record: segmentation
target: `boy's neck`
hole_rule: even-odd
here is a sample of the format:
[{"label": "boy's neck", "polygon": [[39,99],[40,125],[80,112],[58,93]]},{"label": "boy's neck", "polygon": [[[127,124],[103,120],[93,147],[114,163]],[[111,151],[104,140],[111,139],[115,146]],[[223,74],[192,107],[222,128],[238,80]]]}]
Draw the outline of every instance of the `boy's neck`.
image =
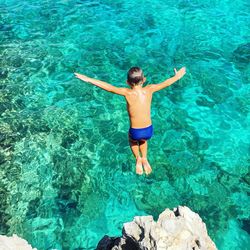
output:
[{"label": "boy's neck", "polygon": [[136,90],[137,89],[141,89],[142,87],[142,85],[134,85],[136,86],[131,86],[132,89]]}]

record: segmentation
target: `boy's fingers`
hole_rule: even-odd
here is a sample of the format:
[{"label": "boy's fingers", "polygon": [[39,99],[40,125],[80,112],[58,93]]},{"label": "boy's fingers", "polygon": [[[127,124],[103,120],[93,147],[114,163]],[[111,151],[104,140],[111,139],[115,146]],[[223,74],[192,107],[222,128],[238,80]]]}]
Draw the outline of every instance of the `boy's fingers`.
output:
[{"label": "boy's fingers", "polygon": [[177,72],[176,68],[175,67],[174,69],[175,75]]}]

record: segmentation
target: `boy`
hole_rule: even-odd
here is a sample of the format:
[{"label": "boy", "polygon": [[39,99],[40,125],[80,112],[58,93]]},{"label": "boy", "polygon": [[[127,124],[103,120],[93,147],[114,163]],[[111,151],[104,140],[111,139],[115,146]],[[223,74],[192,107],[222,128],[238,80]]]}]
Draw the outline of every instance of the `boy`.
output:
[{"label": "boy", "polygon": [[[130,127],[128,135],[129,139],[129,143],[132,151],[136,159],[136,173],[141,175],[143,172],[142,164],[146,174],[150,174],[152,170],[150,165],[147,159],[147,140],[151,138],[153,134],[153,130],[150,111],[151,111],[151,105],[152,97],[153,93],[158,91],[169,86],[184,76],[186,72],[186,68],[182,67],[178,72],[174,67],[175,74],[176,75],[158,84],[152,84],[142,87],[146,80],[141,69],[138,67],[133,67],[128,71],[127,78],[127,83],[130,88],[124,88],[116,87],[105,82],[82,75],[77,73],[74,73],[76,77],[83,81],[88,82],[101,88],[109,92],[120,95],[124,96],[126,100],[127,104],[127,109],[130,120]],[[141,152],[142,158],[140,155]]]}]

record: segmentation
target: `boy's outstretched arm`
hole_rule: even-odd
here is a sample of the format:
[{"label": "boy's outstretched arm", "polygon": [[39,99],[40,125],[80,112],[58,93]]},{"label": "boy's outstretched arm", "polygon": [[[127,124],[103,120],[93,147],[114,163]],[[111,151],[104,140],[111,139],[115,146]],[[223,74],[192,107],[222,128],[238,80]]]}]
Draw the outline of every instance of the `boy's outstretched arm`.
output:
[{"label": "boy's outstretched arm", "polygon": [[169,86],[180,79],[181,78],[185,75],[186,71],[186,67],[182,67],[178,72],[176,69],[177,68],[174,68],[175,74],[176,75],[158,84],[153,84],[147,86],[152,90],[150,91],[155,92],[165,88]]},{"label": "boy's outstretched arm", "polygon": [[83,81],[90,83],[107,91],[112,93],[125,96],[127,94],[128,90],[127,88],[122,88],[116,87],[103,81],[98,80],[93,78],[88,77],[88,76],[77,73],[74,73],[76,78],[77,78]]}]

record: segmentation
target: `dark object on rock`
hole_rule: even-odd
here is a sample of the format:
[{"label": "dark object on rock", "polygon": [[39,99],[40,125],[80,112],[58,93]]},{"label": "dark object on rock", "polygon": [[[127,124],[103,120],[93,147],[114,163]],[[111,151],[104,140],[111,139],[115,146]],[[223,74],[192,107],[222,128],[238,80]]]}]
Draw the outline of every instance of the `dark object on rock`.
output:
[{"label": "dark object on rock", "polygon": [[116,248],[112,248],[115,246],[119,246],[121,248],[117,248],[118,249],[125,250],[140,250],[140,247],[138,243],[132,238],[128,236],[124,237],[110,237],[106,235],[105,235],[98,244],[96,250],[112,250],[116,249]]}]

